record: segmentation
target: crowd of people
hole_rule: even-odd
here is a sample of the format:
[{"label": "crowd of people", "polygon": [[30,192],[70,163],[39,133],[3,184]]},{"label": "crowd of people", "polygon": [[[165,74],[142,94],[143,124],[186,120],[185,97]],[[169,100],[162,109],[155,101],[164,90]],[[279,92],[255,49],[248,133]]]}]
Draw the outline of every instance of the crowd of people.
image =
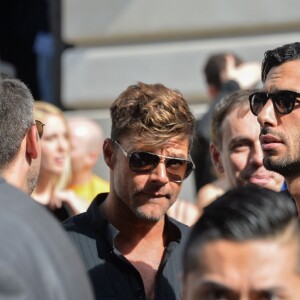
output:
[{"label": "crowd of people", "polygon": [[[200,120],[196,119],[183,94],[160,83],[150,84],[141,82],[128,86],[110,106],[111,131],[108,137],[97,122],[84,116],[70,117],[55,105],[42,100],[34,100],[31,92],[21,80],[3,75],[0,79],[0,200],[2,207],[0,214],[0,299],[177,299],[192,300],[196,299],[295,300],[300,296],[300,275],[298,265],[300,241],[300,189],[299,118],[300,89],[297,84],[300,79],[300,43],[291,43],[266,52],[260,69],[258,62],[245,62],[230,51],[212,55],[204,68],[210,96],[214,99],[207,112]],[[193,199],[183,199],[179,197],[184,181],[195,172],[197,196]],[[109,178],[100,178],[101,170],[96,170],[98,159],[103,159],[109,171]]]}]

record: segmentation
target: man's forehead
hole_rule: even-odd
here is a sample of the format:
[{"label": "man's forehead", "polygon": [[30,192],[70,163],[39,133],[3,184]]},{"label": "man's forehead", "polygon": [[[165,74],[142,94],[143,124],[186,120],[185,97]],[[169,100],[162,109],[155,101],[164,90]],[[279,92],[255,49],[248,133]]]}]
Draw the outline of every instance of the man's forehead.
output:
[{"label": "man's forehead", "polygon": [[241,242],[222,239],[207,242],[199,252],[198,270],[192,275],[199,280],[207,280],[212,281],[236,291],[240,289],[241,285],[245,284],[249,289],[260,290],[266,289],[280,285],[282,283],[287,283],[292,278],[300,284],[300,275],[297,271],[299,260],[299,246],[294,243],[284,243],[276,238],[266,238]]},{"label": "man's forehead", "polygon": [[277,66],[272,67],[269,72],[267,76],[262,90],[269,93],[273,93],[282,90],[289,90],[297,92],[300,92],[300,60],[292,60],[294,61],[289,61]]},{"label": "man's forehead", "polygon": [[285,237],[285,235],[274,238],[269,237],[263,238],[251,239],[243,241],[237,241],[226,239],[218,239],[206,242],[203,246],[201,253],[200,259],[205,258],[204,261],[209,261],[209,257],[212,256],[219,257],[220,260],[225,259],[234,260],[238,258],[234,253],[242,256],[247,255],[252,252],[257,254],[251,259],[262,259],[266,256],[267,257],[273,254],[282,253],[282,256],[287,255],[287,253],[291,254],[298,247],[296,242],[290,238]]},{"label": "man's forehead", "polygon": [[221,125],[221,131],[223,132],[227,129],[231,130],[238,129],[241,131],[247,131],[247,128],[243,128],[240,124],[243,123],[248,120],[252,122],[253,120],[253,124],[257,124],[258,126],[258,123],[255,116],[251,113],[250,108],[251,107],[247,104],[240,106],[233,109],[224,119]]}]

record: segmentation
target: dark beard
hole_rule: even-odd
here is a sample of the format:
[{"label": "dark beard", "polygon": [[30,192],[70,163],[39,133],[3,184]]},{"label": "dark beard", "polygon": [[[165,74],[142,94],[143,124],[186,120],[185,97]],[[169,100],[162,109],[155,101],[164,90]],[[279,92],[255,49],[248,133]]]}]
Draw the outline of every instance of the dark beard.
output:
[{"label": "dark beard", "polygon": [[280,174],[285,178],[294,177],[300,176],[300,161],[290,161],[284,158],[279,160],[274,161],[271,157],[266,157],[263,159],[263,163],[266,169],[272,171],[276,172]]}]

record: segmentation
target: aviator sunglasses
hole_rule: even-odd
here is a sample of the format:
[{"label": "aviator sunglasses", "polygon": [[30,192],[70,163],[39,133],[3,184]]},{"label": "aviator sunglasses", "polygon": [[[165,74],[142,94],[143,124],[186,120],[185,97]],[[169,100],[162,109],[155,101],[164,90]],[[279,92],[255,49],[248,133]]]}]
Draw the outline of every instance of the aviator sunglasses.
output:
[{"label": "aviator sunglasses", "polygon": [[300,93],[297,93],[293,91],[283,90],[284,91],[279,91],[275,93],[271,93],[259,92],[254,93],[249,96],[250,106],[251,111],[256,117],[261,112],[264,106],[270,98],[272,100],[273,104],[274,107],[277,112],[283,115],[291,113],[294,108],[296,100],[300,97]]},{"label": "aviator sunglasses", "polygon": [[44,124],[40,121],[39,120],[35,120],[35,124],[32,124],[36,126],[39,137],[41,139],[43,135],[43,127],[46,125]]},{"label": "aviator sunglasses", "polygon": [[179,183],[186,179],[195,168],[194,164],[192,161],[184,159],[155,154],[149,152],[141,151],[134,151],[130,153],[126,152],[117,141],[113,140],[111,141],[116,144],[122,151],[125,156],[129,159],[129,166],[132,171],[138,174],[146,174],[150,173],[157,167],[161,160],[164,161],[169,180]]}]

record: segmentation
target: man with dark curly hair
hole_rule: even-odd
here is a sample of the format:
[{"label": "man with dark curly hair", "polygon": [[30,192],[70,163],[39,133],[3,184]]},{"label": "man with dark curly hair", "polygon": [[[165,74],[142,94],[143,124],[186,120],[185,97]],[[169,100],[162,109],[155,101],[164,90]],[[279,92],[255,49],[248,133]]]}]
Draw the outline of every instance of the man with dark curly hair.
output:
[{"label": "man with dark curly hair", "polygon": [[251,111],[256,116],[261,127],[260,134],[260,140],[264,156],[263,162],[266,168],[279,173],[285,177],[288,189],[295,200],[299,212],[300,209],[300,133],[299,129],[300,119],[300,112],[299,108],[300,98],[300,42],[285,45],[272,50],[266,51],[262,65],[262,76],[263,86],[262,91],[254,93],[249,96]]}]

